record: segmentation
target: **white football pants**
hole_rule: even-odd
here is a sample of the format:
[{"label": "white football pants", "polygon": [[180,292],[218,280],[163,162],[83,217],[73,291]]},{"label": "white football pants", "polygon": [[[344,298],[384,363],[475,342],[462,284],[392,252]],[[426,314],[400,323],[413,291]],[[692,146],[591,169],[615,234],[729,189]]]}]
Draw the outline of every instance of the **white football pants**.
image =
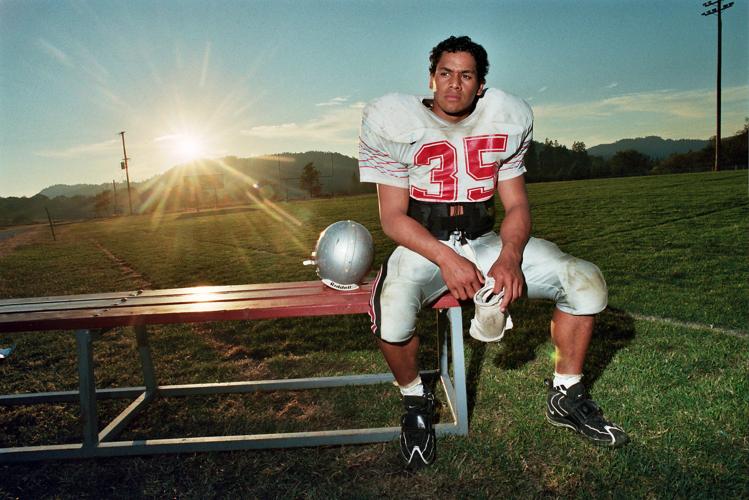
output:
[{"label": "white football pants", "polygon": [[[417,314],[423,306],[430,304],[445,293],[447,289],[438,266],[422,256],[399,245],[384,263],[375,281],[370,302],[370,314],[373,332],[387,342],[396,343],[407,341],[414,335]],[[601,271],[593,264],[564,253],[554,243],[541,239],[531,238],[525,248],[521,268],[526,282],[528,298],[552,299],[561,311],[576,315],[591,315],[601,312],[607,305],[607,287]],[[502,244],[498,234],[491,232],[467,242],[475,254],[477,266],[485,276],[498,257]],[[442,242],[473,262],[473,256],[461,247],[458,234],[454,234],[450,240]]]}]

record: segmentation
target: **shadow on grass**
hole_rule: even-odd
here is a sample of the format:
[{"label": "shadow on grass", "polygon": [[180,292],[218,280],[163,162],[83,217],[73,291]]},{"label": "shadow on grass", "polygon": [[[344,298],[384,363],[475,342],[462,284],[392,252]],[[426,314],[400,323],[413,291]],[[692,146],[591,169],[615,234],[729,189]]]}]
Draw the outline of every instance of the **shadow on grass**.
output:
[{"label": "shadow on grass", "polygon": [[[213,338],[232,350],[233,357],[246,357],[259,360],[279,355],[290,356],[302,356],[315,353],[366,351],[379,351],[369,317],[365,314],[299,318],[288,318],[267,320],[212,322],[207,330]],[[434,311],[424,311],[418,316],[417,331],[421,341],[419,356],[420,363],[425,369],[438,368],[438,340],[436,314]]]},{"label": "shadow on grass", "polygon": [[239,322],[217,323],[213,335],[222,342],[240,348],[236,355],[245,356],[258,360],[279,355],[302,356],[318,352],[346,352],[376,350],[376,345],[371,334],[369,319],[363,315],[302,318]]},{"label": "shadow on grass", "polygon": [[[554,307],[551,302],[522,300],[513,309],[513,317],[516,324],[515,328],[507,333],[502,341],[502,347],[493,360],[493,365],[502,370],[515,370],[536,359],[539,347],[551,339],[549,326]],[[584,370],[586,386],[590,391],[618,351],[628,345],[635,337],[634,319],[624,311],[611,307],[598,314],[592,339],[587,352]],[[482,367],[486,353],[486,344],[468,339],[471,346],[471,356],[466,369],[469,416],[472,415]],[[549,374],[553,373],[553,359],[549,359]],[[463,314],[472,315],[472,311]]]}]

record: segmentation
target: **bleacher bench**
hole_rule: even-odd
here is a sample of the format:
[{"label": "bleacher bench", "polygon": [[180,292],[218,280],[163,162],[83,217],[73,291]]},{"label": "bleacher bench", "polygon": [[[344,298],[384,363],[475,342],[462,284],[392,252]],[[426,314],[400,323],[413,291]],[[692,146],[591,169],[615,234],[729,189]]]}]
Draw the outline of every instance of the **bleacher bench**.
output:
[{"label": "bleacher bench", "polygon": [[[117,441],[117,436],[140,411],[156,396],[182,396],[323,388],[393,382],[393,374],[385,373],[310,378],[179,385],[158,385],[149,347],[147,325],[356,314],[368,312],[371,283],[367,283],[358,290],[342,292],[327,288],[320,281],[204,287],[0,300],[0,332],[27,332],[51,330],[75,331],[79,377],[79,390],[71,391],[1,395],[0,406],[80,401],[82,442],[73,444],[26,446],[0,449],[0,463],[42,459],[73,458],[184,452],[272,448],[381,442],[397,439],[400,427],[365,428],[283,433]],[[440,377],[453,422],[436,424],[437,435],[452,434],[467,435],[468,425],[461,310],[459,304],[448,294],[432,305],[438,312],[438,325],[440,344],[440,366],[431,372]],[[97,389],[95,385],[92,343],[98,332],[115,327],[134,327],[144,386]],[[97,413],[97,399],[132,398],[132,403],[100,431]],[[451,353],[448,357],[448,335]]]}]

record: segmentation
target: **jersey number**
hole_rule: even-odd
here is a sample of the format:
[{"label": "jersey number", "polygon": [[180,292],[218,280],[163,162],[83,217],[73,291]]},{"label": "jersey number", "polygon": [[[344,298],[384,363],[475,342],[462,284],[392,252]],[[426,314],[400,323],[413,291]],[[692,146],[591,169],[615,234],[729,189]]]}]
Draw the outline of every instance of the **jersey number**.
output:
[{"label": "jersey number", "polygon": [[[414,187],[411,188],[411,196],[420,200],[452,201],[457,199],[458,166],[456,149],[449,141],[441,141],[423,145],[414,156],[414,166],[429,166],[435,159],[439,162],[438,166],[431,171],[430,182],[438,188],[436,193],[431,193],[427,190]],[[489,179],[496,179],[495,162],[484,162],[484,153],[506,151],[507,141],[507,135],[503,134],[464,137],[463,142],[466,169],[469,176],[476,181],[481,181]],[[491,196],[495,186],[490,189],[482,187],[470,188],[467,192],[468,199],[474,201],[484,200]]]}]

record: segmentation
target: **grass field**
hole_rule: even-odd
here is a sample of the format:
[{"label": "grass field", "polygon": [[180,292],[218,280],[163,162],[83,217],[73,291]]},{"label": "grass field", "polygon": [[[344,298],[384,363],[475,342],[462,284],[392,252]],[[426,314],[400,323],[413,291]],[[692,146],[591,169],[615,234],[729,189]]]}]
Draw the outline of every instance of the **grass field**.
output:
[{"label": "grass field", "polygon": [[[607,414],[629,432],[633,442],[618,451],[597,448],[545,423],[543,379],[551,374],[553,349],[547,337],[552,303],[521,300],[512,311],[516,326],[500,345],[485,345],[466,337],[470,423],[469,436],[441,439],[436,466],[416,473],[403,472],[396,457],[397,443],[341,447],[152,456],[0,466],[0,497],[169,497],[442,498],[561,497],[736,498],[749,495],[749,289],[747,172],[743,171],[540,184],[529,186],[536,236],[555,241],[563,250],[599,264],[609,283],[610,307],[599,318],[586,369],[587,384]],[[25,245],[0,253],[0,294],[1,298],[167,287],[315,279],[312,269],[301,266],[322,227],[347,217],[365,224],[375,237],[377,265],[393,247],[378,227],[376,197],[366,196],[282,204],[268,210],[255,206],[204,212],[132,217],[59,226],[56,242],[42,230]],[[152,347],[160,383],[173,384],[386,371],[369,333],[366,316],[218,323],[152,328]],[[130,426],[121,438],[166,437],[331,428],[355,425],[397,425],[400,409],[396,388],[384,385],[360,388],[159,400]],[[73,335],[49,332],[0,335],[0,348],[15,342],[17,351],[0,365],[0,393],[77,389],[77,375]],[[79,441],[79,429],[75,404],[0,408],[0,447]],[[94,344],[98,387],[137,385],[139,369],[131,330],[114,330]],[[422,317],[423,365],[434,365],[433,316]],[[104,423],[127,403],[104,400],[100,406],[100,421]]]}]

